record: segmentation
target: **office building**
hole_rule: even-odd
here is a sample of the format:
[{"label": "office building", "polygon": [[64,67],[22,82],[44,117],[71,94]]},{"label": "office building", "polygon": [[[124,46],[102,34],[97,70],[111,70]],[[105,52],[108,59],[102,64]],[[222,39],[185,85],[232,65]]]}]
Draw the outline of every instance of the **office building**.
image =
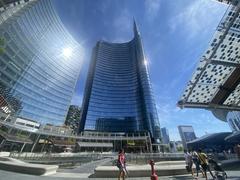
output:
[{"label": "office building", "polygon": [[170,141],[169,145],[170,149],[170,152],[173,153],[177,153],[177,149],[176,142],[174,141]]},{"label": "office building", "polygon": [[232,134],[225,138],[225,140],[230,142],[239,143],[240,139],[240,111],[231,111],[220,109],[216,109],[218,110],[212,110],[214,116],[220,120],[228,123],[229,126],[232,131]]},{"label": "office building", "polygon": [[1,13],[0,19],[0,23],[1,23],[9,18],[13,16],[13,14],[14,14],[20,10],[25,6],[30,3],[28,2],[31,1],[37,1],[35,0],[1,0],[0,3],[0,15]]},{"label": "office building", "polygon": [[28,1],[26,0],[1,0],[0,3],[0,12],[2,12],[12,7],[17,6],[20,4],[22,4]]},{"label": "office building", "polygon": [[187,142],[189,142],[197,138],[196,137],[194,130],[192,126],[187,126],[183,125],[185,126],[178,126],[179,133],[181,138],[184,149],[187,149]]},{"label": "office building", "polygon": [[170,142],[169,133],[167,128],[165,127],[164,127],[162,128],[161,129],[162,143],[165,144],[169,144]]},{"label": "office building", "polygon": [[10,91],[13,96],[21,101],[22,108],[17,117],[33,120],[44,124],[48,123],[56,125],[61,125],[64,123],[74,90],[77,79],[79,75],[83,55],[82,48],[67,31],[59,18],[50,0],[32,0],[28,1],[21,1],[13,6],[6,7],[0,15],[0,37],[4,37],[4,53],[0,55],[0,86]]},{"label": "office building", "polygon": [[238,3],[239,2],[240,2],[239,0],[215,0],[222,3],[223,3],[237,5]]},{"label": "office building", "polygon": [[70,105],[66,119],[64,124],[74,130],[74,132],[77,132],[79,126],[80,118],[81,108],[78,106],[74,105]]},{"label": "office building", "polygon": [[238,111],[232,111],[228,112],[228,113],[226,117],[226,121],[227,121],[229,125],[232,130],[233,133],[229,136],[226,138],[224,139],[227,141],[232,142],[236,144],[239,144],[240,140],[240,112]]},{"label": "office building", "polygon": [[94,47],[86,85],[82,108],[82,113],[79,131],[91,130],[105,132],[125,132],[123,133],[146,131],[150,132],[151,136],[155,142],[160,142],[160,127],[156,107],[152,93],[152,90],[149,78],[147,63],[144,53],[141,38],[136,25],[134,21],[134,37],[131,41],[124,43],[113,43],[102,41],[97,42],[96,46]]},{"label": "office building", "polygon": [[233,132],[240,132],[240,112],[238,111],[232,111],[234,112],[229,112],[227,115],[226,119],[230,127]]}]

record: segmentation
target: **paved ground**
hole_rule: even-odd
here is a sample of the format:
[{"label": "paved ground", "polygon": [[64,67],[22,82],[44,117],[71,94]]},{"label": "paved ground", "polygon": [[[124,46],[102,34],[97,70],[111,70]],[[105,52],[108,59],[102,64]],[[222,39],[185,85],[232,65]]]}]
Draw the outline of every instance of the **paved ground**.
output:
[{"label": "paved ground", "polygon": [[111,158],[107,158],[105,159],[100,160],[96,161],[93,161],[82,165],[77,167],[69,168],[61,169],[61,168],[57,171],[60,173],[81,173],[90,174],[94,173],[94,169],[98,166],[104,165],[105,164],[113,160]]},{"label": "paved ground", "polygon": [[[75,173],[71,173],[67,176],[69,177],[63,177],[45,176],[37,176],[22,174],[5,171],[0,170],[0,180],[75,180],[79,179],[84,180],[90,180],[85,176],[86,174]],[[158,179],[165,180],[187,180],[194,179],[190,176],[188,175],[185,175],[181,176],[175,176],[171,177],[171,176],[165,177],[161,177]],[[240,180],[240,171],[227,171],[228,177],[229,180]],[[136,178],[127,178],[130,180],[148,180],[151,178],[149,177],[140,177]],[[90,178],[93,180],[102,180],[107,179],[111,180],[115,180],[118,178]],[[199,180],[204,180],[204,178],[199,178]],[[211,179],[210,177],[209,180]]]},{"label": "paved ground", "polygon": [[[97,161],[90,162],[77,167],[68,168],[62,169],[60,168],[56,174],[48,176],[38,176],[22,174],[6,171],[0,170],[0,180],[79,180],[77,179],[85,180],[89,179],[96,180],[102,180],[104,179],[115,180],[118,178],[88,178],[88,176],[92,174],[95,168],[100,165],[103,165],[112,161],[109,157],[108,159],[104,159]],[[228,179],[231,180],[240,180],[240,172],[239,167],[232,167],[235,169],[237,168],[238,170],[233,171],[231,166],[230,171],[226,171],[228,175]],[[158,179],[165,180],[187,180],[194,179],[189,175],[182,175],[180,176],[174,176],[162,177],[162,176]],[[148,180],[151,178],[149,177],[139,177],[137,178],[129,178],[127,179],[134,180]],[[206,180],[203,178],[199,178],[199,180]]]}]

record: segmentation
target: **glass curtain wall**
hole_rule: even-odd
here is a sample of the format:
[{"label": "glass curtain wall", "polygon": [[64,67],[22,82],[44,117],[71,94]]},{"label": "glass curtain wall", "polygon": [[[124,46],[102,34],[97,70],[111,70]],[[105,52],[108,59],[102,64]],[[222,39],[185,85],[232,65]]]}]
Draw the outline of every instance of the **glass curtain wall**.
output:
[{"label": "glass curtain wall", "polygon": [[[63,125],[67,111],[71,101],[77,79],[79,75],[83,57],[83,49],[72,37],[63,26],[50,0],[34,0],[26,3],[14,13],[0,24],[0,36],[4,38],[5,42],[4,53],[0,57],[0,83],[10,89],[14,96],[22,100],[22,109],[19,114],[20,117],[34,120],[46,124]],[[72,50],[72,54],[69,58],[63,54],[65,48]]]},{"label": "glass curtain wall", "polygon": [[127,132],[146,131],[150,132],[153,138],[158,142],[160,138],[160,127],[155,104],[153,97],[149,76],[140,36],[135,23],[134,24],[134,39],[125,43],[111,43],[103,41],[99,41],[93,51],[92,58],[87,81],[83,103],[83,108],[80,125],[80,131],[87,130],[92,130],[108,132]]}]

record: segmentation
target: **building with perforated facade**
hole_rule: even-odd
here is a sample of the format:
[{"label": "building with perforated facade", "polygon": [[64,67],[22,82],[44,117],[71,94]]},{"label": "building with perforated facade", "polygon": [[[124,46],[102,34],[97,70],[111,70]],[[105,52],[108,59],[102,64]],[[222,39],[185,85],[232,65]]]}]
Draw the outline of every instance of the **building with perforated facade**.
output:
[{"label": "building with perforated facade", "polygon": [[231,6],[226,12],[224,16],[219,24],[211,42],[209,47],[201,58],[198,66],[187,86],[178,104],[180,107],[213,108],[232,110],[240,110],[239,104],[240,102],[240,83],[239,85],[240,79],[239,67],[240,61],[240,50],[239,52],[240,44],[240,14],[239,16],[240,6]]},{"label": "building with perforated facade", "polygon": [[219,119],[228,122],[231,128],[234,132],[239,131],[240,117],[239,119],[240,103],[240,33],[240,1],[233,1],[236,2],[229,6],[220,22],[208,48],[201,58],[199,64],[187,86],[181,98],[178,102],[178,106],[182,108],[186,107],[189,108],[202,108],[210,110]]}]

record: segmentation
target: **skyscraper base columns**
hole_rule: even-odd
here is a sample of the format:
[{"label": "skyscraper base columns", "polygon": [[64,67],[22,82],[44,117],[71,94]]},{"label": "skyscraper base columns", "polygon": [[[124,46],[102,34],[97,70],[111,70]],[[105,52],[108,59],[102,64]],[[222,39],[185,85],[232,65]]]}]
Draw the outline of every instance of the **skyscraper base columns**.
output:
[{"label": "skyscraper base columns", "polygon": [[31,149],[31,152],[33,152],[36,145],[37,145],[41,135],[39,133]]}]

